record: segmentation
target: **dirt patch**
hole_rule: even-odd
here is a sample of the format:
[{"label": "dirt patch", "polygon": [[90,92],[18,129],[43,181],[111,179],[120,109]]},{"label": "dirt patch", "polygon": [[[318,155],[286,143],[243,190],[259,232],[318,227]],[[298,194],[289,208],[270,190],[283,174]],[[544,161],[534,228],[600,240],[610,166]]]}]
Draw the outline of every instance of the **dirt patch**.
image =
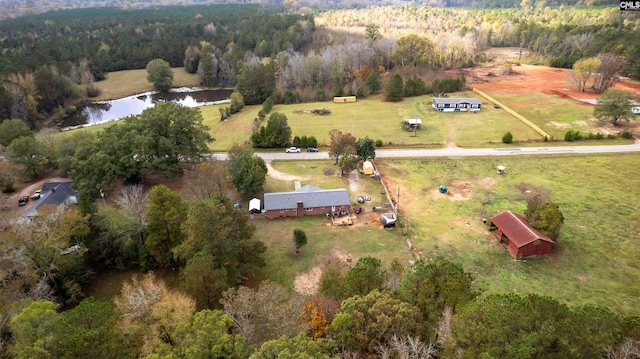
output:
[{"label": "dirt patch", "polygon": [[549,190],[545,188],[538,186],[526,183],[520,183],[515,187],[522,193],[523,199],[527,200],[536,196],[540,196],[543,201],[547,201],[551,200],[551,194]]},{"label": "dirt patch", "polygon": [[[503,60],[495,60],[469,69],[460,70],[456,73],[464,73],[469,86],[474,87],[486,92],[501,91],[512,93],[521,93],[538,92],[555,95],[564,98],[571,98],[590,106],[601,96],[590,91],[584,92],[578,91],[570,69],[561,69],[523,64],[513,66],[514,73],[507,75],[501,74],[500,70]],[[613,88],[633,91],[640,95],[640,85],[622,79],[614,84]]]},{"label": "dirt patch", "polygon": [[321,266],[314,267],[308,272],[297,275],[294,281],[294,290],[300,294],[310,296],[316,294],[319,288],[319,283],[322,272]]},{"label": "dirt patch", "polygon": [[497,181],[495,178],[491,177],[484,177],[478,181],[479,185],[480,185],[486,190],[491,190],[493,187],[497,182]]},{"label": "dirt patch", "polygon": [[358,192],[361,187],[359,175],[359,173],[357,170],[353,170],[348,174],[349,188],[351,193],[354,194]]},{"label": "dirt patch", "polygon": [[[322,266],[316,266],[307,272],[298,274],[294,281],[294,290],[301,294],[310,296],[316,294],[319,288],[319,283],[322,273]],[[326,265],[331,265],[336,263],[345,269],[353,267],[357,260],[355,257],[343,249],[338,247],[334,247],[330,250],[329,257],[326,262]]]},{"label": "dirt patch", "polygon": [[590,281],[590,277],[585,274],[580,274],[580,273],[576,275],[576,278],[581,282],[588,282]]},{"label": "dirt patch", "polygon": [[266,163],[267,169],[268,169],[267,176],[268,176],[275,179],[286,181],[298,181],[305,180],[306,178],[298,176],[290,175],[276,170],[272,167],[270,163]]},{"label": "dirt patch", "polygon": [[458,180],[451,182],[447,187],[447,193],[440,193],[439,188],[434,188],[428,191],[432,197],[437,198],[446,198],[453,201],[467,200],[471,199],[474,195],[474,191],[473,184],[468,181],[463,181]]}]

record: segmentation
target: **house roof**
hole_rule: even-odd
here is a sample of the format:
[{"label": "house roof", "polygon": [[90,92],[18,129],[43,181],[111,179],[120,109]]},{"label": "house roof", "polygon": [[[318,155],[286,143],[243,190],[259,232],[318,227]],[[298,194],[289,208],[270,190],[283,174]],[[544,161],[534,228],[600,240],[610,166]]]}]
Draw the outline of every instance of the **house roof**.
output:
[{"label": "house roof", "polygon": [[326,190],[314,186],[308,185],[295,191],[289,192],[265,193],[264,198],[264,210],[275,210],[296,208],[298,202],[302,202],[305,208],[314,207],[342,206],[351,204],[347,189],[334,189]]},{"label": "house roof", "polygon": [[481,101],[475,98],[433,98],[433,103],[454,104],[466,103],[471,104],[476,104],[480,105]]},{"label": "house roof", "polygon": [[41,198],[28,209],[24,214],[24,216],[34,215],[38,208],[44,205],[51,205],[58,206],[67,203],[70,197],[74,203],[76,200],[77,192],[71,188],[72,181],[68,182],[59,182],[43,183],[41,190]]},{"label": "house roof", "polygon": [[552,243],[556,243],[548,237],[544,235],[534,228],[526,221],[522,215],[508,210],[491,218],[491,223],[500,229],[509,239],[512,242],[519,248],[531,243],[539,239]]}]

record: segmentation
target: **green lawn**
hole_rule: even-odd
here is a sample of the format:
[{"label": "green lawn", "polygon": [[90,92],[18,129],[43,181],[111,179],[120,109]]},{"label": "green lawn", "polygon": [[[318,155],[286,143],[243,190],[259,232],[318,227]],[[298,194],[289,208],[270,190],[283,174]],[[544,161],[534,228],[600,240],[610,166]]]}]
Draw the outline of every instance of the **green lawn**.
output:
[{"label": "green lawn", "polygon": [[[153,90],[153,85],[147,81],[147,73],[146,69],[141,69],[137,70],[128,70],[108,73],[105,80],[94,83],[95,87],[101,91],[100,95],[90,100],[110,100],[117,99]],[[188,73],[182,68],[173,68],[174,77],[173,82],[173,87],[198,86],[198,82],[197,75]]]},{"label": "green lawn", "polygon": [[[640,196],[640,181],[636,174],[640,161],[640,155],[535,158],[531,157],[451,160],[433,160],[377,161],[392,188],[399,187],[404,194],[401,204],[413,241],[427,259],[442,255],[460,262],[475,277],[476,283],[485,293],[535,293],[552,296],[575,305],[605,305],[624,314],[638,314],[637,300],[640,296],[640,216],[637,200]],[[559,205],[566,219],[555,253],[546,257],[516,262],[505,249],[497,247],[482,220],[509,209],[522,213],[526,207],[526,195],[546,192]],[[495,169],[498,164],[506,165],[507,175],[497,175]],[[436,191],[439,185],[449,185],[449,194],[443,195]]]},{"label": "green lawn", "polygon": [[[387,268],[394,258],[406,263],[413,258],[400,229],[383,229],[378,214],[358,215],[354,226],[332,226],[331,221],[321,216],[292,219],[256,220],[252,222],[257,228],[255,237],[265,242],[267,246],[266,258],[267,266],[263,273],[264,277],[292,287],[296,275],[307,272],[314,267],[326,264],[330,257],[331,249],[338,248],[352,255],[354,262],[359,258],[370,255],[381,259]],[[334,175],[325,175],[325,168],[336,169],[332,161],[323,161],[277,161],[272,164],[277,171],[302,177],[301,186],[312,185],[326,189],[341,188],[350,189],[350,196],[354,206],[364,207],[383,206],[387,201],[379,181],[361,174],[351,187],[348,179]],[[295,228],[303,229],[308,237],[308,244],[302,248],[301,253],[295,256],[292,235]],[[268,179],[265,192],[290,191],[294,190],[293,182]],[[359,205],[356,200],[357,196],[367,196],[372,200]]]}]

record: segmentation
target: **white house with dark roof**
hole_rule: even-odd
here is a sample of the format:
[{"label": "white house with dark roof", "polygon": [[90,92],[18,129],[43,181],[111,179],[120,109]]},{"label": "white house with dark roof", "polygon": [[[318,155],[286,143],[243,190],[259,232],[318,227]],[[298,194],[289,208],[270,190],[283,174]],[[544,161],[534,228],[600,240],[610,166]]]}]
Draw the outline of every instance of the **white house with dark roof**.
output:
[{"label": "white house with dark roof", "polygon": [[348,212],[350,208],[351,203],[347,189],[331,189],[327,190],[308,185],[295,191],[289,192],[265,193],[264,198],[264,209],[266,218],[270,219],[284,217],[301,217],[309,215],[323,215],[329,213],[336,216],[343,212]]},{"label": "white house with dark roof", "polygon": [[475,98],[433,98],[432,106],[434,109],[434,111],[445,112],[459,112],[463,111],[468,112],[479,112],[481,107],[481,101]]}]

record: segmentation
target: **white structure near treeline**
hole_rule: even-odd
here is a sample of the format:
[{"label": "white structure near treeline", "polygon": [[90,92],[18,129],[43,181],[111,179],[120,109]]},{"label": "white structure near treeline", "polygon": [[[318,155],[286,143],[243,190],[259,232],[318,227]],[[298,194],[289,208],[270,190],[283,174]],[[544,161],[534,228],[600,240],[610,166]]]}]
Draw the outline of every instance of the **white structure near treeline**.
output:
[{"label": "white structure near treeline", "polygon": [[410,127],[420,127],[422,124],[422,120],[419,118],[412,118],[410,119],[405,119],[404,122],[406,124]]},{"label": "white structure near treeline", "polygon": [[479,112],[481,107],[481,101],[475,98],[433,98],[432,106],[434,109],[434,111],[445,112]]}]

